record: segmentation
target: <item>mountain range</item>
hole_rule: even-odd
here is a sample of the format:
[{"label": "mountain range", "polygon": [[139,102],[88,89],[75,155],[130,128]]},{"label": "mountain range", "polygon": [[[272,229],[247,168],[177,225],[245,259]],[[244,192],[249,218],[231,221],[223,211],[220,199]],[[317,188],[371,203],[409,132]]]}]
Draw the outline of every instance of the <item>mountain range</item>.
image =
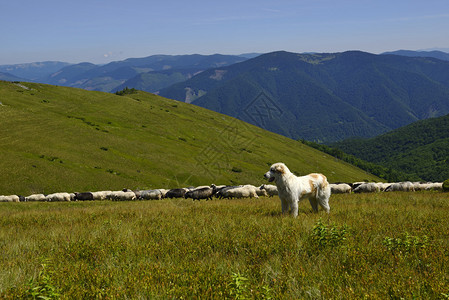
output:
[{"label": "mountain range", "polygon": [[52,74],[43,80],[44,83],[108,92],[114,92],[122,89],[127,86],[145,91],[156,92],[161,88],[187,79],[204,70],[215,67],[220,67],[232,64],[246,60],[247,58],[239,56],[214,54],[216,55],[198,55],[179,55],[175,56],[167,55],[155,55],[143,58],[132,58],[121,61],[112,62],[101,66],[89,63],[82,63],[68,66]]},{"label": "mountain range", "polygon": [[[253,59],[225,67],[210,69],[199,74],[186,81],[171,86],[160,91],[161,96],[187,102],[232,116],[294,139],[303,139],[323,143],[329,143],[356,136],[365,137],[372,137],[422,119],[441,116],[449,113],[449,62],[427,57],[408,57],[396,55],[378,55],[357,51],[350,51],[341,53],[301,54],[281,51],[261,55]],[[270,115],[270,121],[262,123],[259,119],[261,115]]]},{"label": "mountain range", "polygon": [[10,81],[24,81],[32,77],[39,82],[102,91],[113,92],[129,87],[158,94],[184,102],[188,102],[238,118],[277,133],[296,139],[304,139],[321,143],[330,143],[355,136],[372,137],[422,119],[441,116],[449,112],[448,96],[449,90],[448,61],[444,60],[446,53],[439,51],[400,51],[378,55],[357,51],[338,53],[314,53],[302,54],[279,51],[262,55],[256,53],[237,55],[157,55],[141,58],[132,58],[103,65],[97,65],[90,63],[70,64],[59,62],[53,62],[0,66],[1,78]]}]

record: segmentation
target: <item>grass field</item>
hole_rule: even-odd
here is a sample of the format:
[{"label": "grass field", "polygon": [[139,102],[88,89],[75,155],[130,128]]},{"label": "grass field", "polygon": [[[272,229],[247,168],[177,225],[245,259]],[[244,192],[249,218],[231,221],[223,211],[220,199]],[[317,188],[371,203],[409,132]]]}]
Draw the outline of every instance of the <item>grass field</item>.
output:
[{"label": "grass field", "polygon": [[250,184],[259,185],[263,180],[262,176],[272,163],[281,161],[287,164],[291,170],[299,174],[321,172],[327,176],[330,182],[341,181],[379,180],[374,176],[296,141],[264,130],[230,117],[189,104],[167,99],[143,92],[122,96],[65,87],[31,83],[15,83],[0,81],[0,195],[16,194],[25,196],[35,193],[74,192],[129,189],[165,188],[217,184]]},{"label": "grass field", "polygon": [[303,202],[297,219],[281,216],[279,199],[275,197],[256,200],[219,200],[195,202],[182,199],[167,199],[159,201],[113,202],[25,203],[0,203],[0,299],[44,297],[73,299],[216,298],[246,299],[448,299],[449,292],[449,198],[447,193],[417,192],[413,193],[393,193],[333,195],[330,202],[331,212],[329,216],[322,212],[313,214],[308,203]]}]

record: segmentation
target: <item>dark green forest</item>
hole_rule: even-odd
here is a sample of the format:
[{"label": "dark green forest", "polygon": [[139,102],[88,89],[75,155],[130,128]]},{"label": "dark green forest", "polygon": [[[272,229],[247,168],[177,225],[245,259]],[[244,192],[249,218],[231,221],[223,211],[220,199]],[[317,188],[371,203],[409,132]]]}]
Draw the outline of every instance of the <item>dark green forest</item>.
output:
[{"label": "dark green forest", "polygon": [[449,115],[420,121],[379,136],[368,139],[349,139],[344,141],[331,144],[334,151],[347,153],[364,160],[389,168],[399,170],[405,173],[413,174],[424,180],[433,181],[443,181],[449,178]]}]

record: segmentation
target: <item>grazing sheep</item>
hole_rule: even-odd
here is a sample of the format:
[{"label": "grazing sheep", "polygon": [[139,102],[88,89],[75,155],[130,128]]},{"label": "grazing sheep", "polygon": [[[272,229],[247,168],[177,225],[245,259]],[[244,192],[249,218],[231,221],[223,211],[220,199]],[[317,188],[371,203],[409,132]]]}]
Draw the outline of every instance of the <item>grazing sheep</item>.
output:
[{"label": "grazing sheep", "polygon": [[9,195],[7,196],[0,196],[0,202],[20,202],[20,200],[19,196],[15,195]]},{"label": "grazing sheep", "polygon": [[352,189],[350,185],[345,183],[341,183],[337,184],[330,184],[332,194],[336,194],[351,193]]},{"label": "grazing sheep", "polygon": [[434,183],[429,183],[425,188],[425,190],[428,190],[443,191],[443,183],[441,182],[438,182]]},{"label": "grazing sheep", "polygon": [[140,191],[140,195],[138,198],[138,199],[145,200],[161,200],[162,196],[162,194],[160,190],[156,189],[152,190],[144,190]]},{"label": "grazing sheep", "polygon": [[112,191],[109,195],[109,199],[116,201],[127,201],[136,200],[136,197],[134,192],[130,191],[125,191],[127,192],[121,191]]},{"label": "grazing sheep", "polygon": [[405,182],[400,182],[391,184],[385,191],[385,192],[398,191],[410,192],[415,191],[413,183],[412,183],[409,181]]},{"label": "grazing sheep", "polygon": [[215,189],[210,187],[205,187],[197,189],[196,189],[189,191],[186,192],[184,196],[187,200],[187,198],[191,198],[194,200],[202,200],[200,199],[212,200],[213,195],[215,194]]},{"label": "grazing sheep", "polygon": [[391,184],[391,183],[378,182],[377,184],[379,187],[380,191],[382,191],[382,192],[386,190]]},{"label": "grazing sheep", "polygon": [[158,189],[161,193],[161,197],[164,198],[165,198],[166,194],[168,191],[167,189]]},{"label": "grazing sheep", "polygon": [[351,185],[352,190],[354,190],[359,186],[366,183],[367,182],[355,182],[353,183],[349,183],[350,187]]},{"label": "grazing sheep", "polygon": [[236,187],[226,188],[221,191],[221,194],[223,198],[251,198],[256,197],[254,198],[259,198],[256,191],[255,187],[249,186],[238,186],[240,187]]},{"label": "grazing sheep", "polygon": [[54,193],[46,196],[46,200],[50,202],[56,202],[67,201],[71,201],[71,197],[69,193]]},{"label": "grazing sheep", "polygon": [[267,197],[269,196],[266,190],[264,189],[260,189],[260,187],[255,187],[256,194],[259,196]]},{"label": "grazing sheep", "polygon": [[109,198],[109,195],[113,192],[111,191],[98,191],[96,192],[92,192],[93,199],[96,200],[105,200]]},{"label": "grazing sheep", "polygon": [[171,189],[166,193],[165,198],[184,198],[185,192],[186,194],[186,189],[182,188],[177,188],[175,189]]},{"label": "grazing sheep", "polygon": [[25,201],[46,201],[46,196],[43,194],[34,194],[30,195],[26,197],[25,196]]},{"label": "grazing sheep", "polygon": [[273,185],[263,184],[258,188],[265,190],[268,196],[271,197],[277,195],[278,195],[278,191],[277,186]]},{"label": "grazing sheep", "polygon": [[380,190],[379,186],[375,183],[363,183],[359,185],[352,191],[355,193],[369,193],[380,192]]},{"label": "grazing sheep", "polygon": [[74,193],[75,195],[74,199],[77,201],[81,201],[94,200],[93,194],[90,192],[84,192],[82,193]]},{"label": "grazing sheep", "polygon": [[224,196],[224,194],[227,190],[242,187],[242,185],[241,185],[237,186],[226,186],[218,188],[216,188],[216,191],[215,196],[220,199],[226,198]]}]

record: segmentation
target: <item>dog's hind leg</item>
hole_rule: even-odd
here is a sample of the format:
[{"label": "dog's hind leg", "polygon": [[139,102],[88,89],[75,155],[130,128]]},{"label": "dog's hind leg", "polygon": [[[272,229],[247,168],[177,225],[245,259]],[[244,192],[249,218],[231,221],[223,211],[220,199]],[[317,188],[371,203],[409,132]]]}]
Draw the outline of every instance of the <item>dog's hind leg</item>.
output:
[{"label": "dog's hind leg", "polygon": [[316,198],[315,197],[311,197],[309,199],[310,205],[311,205],[313,210],[315,213],[318,212],[318,203]]},{"label": "dog's hind leg", "polygon": [[319,190],[321,191],[318,192],[318,202],[323,209],[328,213],[330,212],[329,200],[331,193],[330,187],[328,185],[324,188]]}]

